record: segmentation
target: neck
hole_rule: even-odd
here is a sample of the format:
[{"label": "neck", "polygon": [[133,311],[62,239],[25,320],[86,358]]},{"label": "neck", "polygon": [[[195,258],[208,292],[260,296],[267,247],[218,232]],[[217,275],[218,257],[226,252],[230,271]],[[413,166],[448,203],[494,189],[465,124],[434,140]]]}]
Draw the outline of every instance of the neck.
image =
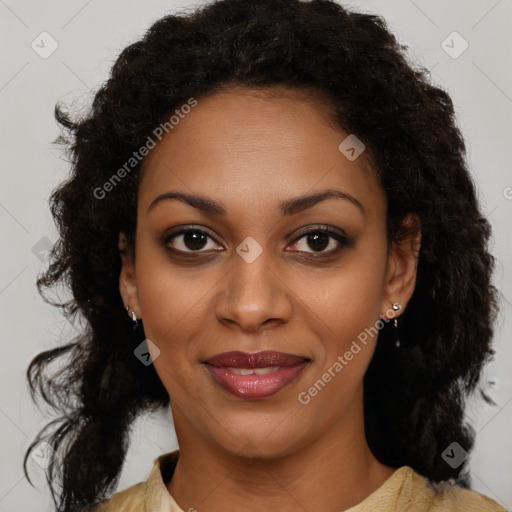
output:
[{"label": "neck", "polygon": [[350,422],[342,419],[319,439],[287,455],[276,458],[250,458],[231,453],[208,441],[193,430],[190,425],[185,425],[183,416],[173,408],[173,413],[180,450],[180,456],[172,479],[167,485],[169,492],[183,510],[207,510],[211,512],[225,512],[227,503],[235,503],[238,512],[256,512],[276,509],[282,512],[295,512],[299,510],[345,510],[359,503],[384,483],[396,469],[380,463],[371,452],[366,442],[361,400],[360,416],[362,425],[353,421],[352,411],[344,417],[351,417]]}]

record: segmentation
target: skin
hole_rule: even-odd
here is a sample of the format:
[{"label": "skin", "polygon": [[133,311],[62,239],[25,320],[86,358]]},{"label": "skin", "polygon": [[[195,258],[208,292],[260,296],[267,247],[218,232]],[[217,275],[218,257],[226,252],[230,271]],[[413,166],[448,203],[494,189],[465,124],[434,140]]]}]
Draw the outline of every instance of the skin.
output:
[{"label": "skin", "polygon": [[[405,308],[414,291],[420,236],[388,246],[385,229],[387,204],[386,194],[368,168],[366,154],[351,162],[337,148],[348,134],[331,121],[322,105],[297,91],[274,90],[274,96],[240,88],[231,88],[202,99],[148,155],[140,183],[135,258],[126,250],[124,234],[119,237],[122,266],[119,289],[123,299],[143,322],[146,336],[161,352],[154,360],[155,368],[171,398],[171,407],[181,455],[168,489],[183,510],[225,511],[226,503],[236,503],[237,511],[340,511],[357,504],[383,484],[396,470],[377,461],[365,440],[363,410],[363,378],[378,340],[370,336],[365,347],[305,406],[297,399],[300,392],[307,391],[350,347],[359,334],[389,314],[392,303],[399,302]],[[202,362],[220,351],[249,351],[274,350],[306,356],[312,360],[296,380],[271,398],[247,401],[231,395],[216,384]],[[289,217],[279,211],[279,202],[328,189],[336,189],[357,198],[364,211],[346,199],[329,198]],[[225,205],[225,216],[207,214],[177,199],[163,201],[148,212],[149,205],[157,196],[170,191],[204,195]],[[303,235],[304,228],[318,228],[322,223],[343,230],[352,243],[345,247],[331,237],[319,249]],[[207,228],[216,239],[207,237],[202,245],[183,234],[165,242],[172,228],[184,225]],[[235,249],[250,235],[263,249],[252,264],[241,258]],[[188,252],[180,258],[167,251],[165,246]],[[204,256],[189,257],[194,250]],[[339,253],[327,254],[340,246]]]}]

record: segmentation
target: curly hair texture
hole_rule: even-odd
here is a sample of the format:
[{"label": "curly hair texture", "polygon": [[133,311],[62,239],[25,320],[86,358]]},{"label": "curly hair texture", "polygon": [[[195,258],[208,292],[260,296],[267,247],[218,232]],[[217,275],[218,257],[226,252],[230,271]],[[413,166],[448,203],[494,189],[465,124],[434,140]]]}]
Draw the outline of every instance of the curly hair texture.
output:
[{"label": "curly hair texture", "polygon": [[[145,337],[143,327],[134,332],[119,293],[120,256],[117,243],[120,230],[125,232],[131,251],[135,245],[137,195],[143,159],[101,200],[95,193],[146,141],[151,132],[192,97],[198,99],[235,85],[268,91],[279,86],[305,91],[317,91],[330,101],[332,118],[342,129],[363,141],[372,157],[373,171],[388,197],[387,232],[389,241],[398,241],[411,234],[402,221],[411,212],[420,220],[422,237],[415,292],[399,322],[400,350],[394,347],[395,328],[388,322],[380,331],[377,347],[365,377],[365,421],[370,449],[381,462],[393,466],[408,465],[434,482],[452,478],[467,488],[470,484],[466,463],[453,469],[440,455],[455,440],[469,453],[474,443],[474,429],[464,420],[465,400],[476,391],[484,364],[492,358],[493,323],[498,311],[497,291],[491,283],[495,260],[489,252],[490,225],[479,209],[474,183],[467,169],[465,144],[455,118],[453,103],[446,92],[430,83],[428,70],[409,63],[405,46],[399,44],[381,17],[351,11],[330,0],[218,0],[191,12],[167,15],[154,23],[140,40],[123,49],[112,68],[109,78],[96,93],[90,111],[75,118],[57,103],[54,113],[63,133],[55,142],[64,145],[70,158],[70,177],[53,191],[49,204],[61,236],[51,250],[49,267],[38,277],[37,288],[46,301],[60,308],[71,321],[82,315],[85,327],[70,343],[38,354],[26,370],[33,400],[40,394],[61,416],[44,427],[25,453],[24,470],[31,450],[44,438],[59,454],[45,474],[58,512],[87,510],[110,494],[117,485],[128,446],[131,423],[142,413],[167,407],[171,401],[152,364],[144,367],[132,352]],[[43,290],[63,283],[73,293],[70,301],[53,302]],[[48,368],[57,359],[61,364],[58,372]],[[492,400],[480,389],[482,398],[492,404]]]}]

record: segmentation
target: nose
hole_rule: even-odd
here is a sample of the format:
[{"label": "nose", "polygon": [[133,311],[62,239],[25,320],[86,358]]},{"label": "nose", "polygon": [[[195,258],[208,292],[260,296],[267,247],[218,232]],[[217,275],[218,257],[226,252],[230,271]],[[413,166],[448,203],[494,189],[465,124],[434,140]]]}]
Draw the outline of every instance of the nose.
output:
[{"label": "nose", "polygon": [[219,321],[229,327],[235,327],[246,332],[256,332],[265,330],[270,327],[290,322],[292,307],[290,297],[291,291],[283,280],[272,267],[264,252],[254,261],[249,263],[236,253],[233,258],[233,266],[226,276],[223,282],[224,290],[219,294],[216,306],[216,314]]}]

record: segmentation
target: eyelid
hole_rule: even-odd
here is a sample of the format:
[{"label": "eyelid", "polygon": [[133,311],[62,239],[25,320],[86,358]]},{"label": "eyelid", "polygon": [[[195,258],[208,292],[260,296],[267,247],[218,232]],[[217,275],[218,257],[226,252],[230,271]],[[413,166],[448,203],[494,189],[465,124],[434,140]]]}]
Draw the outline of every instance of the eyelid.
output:
[{"label": "eyelid", "polygon": [[348,241],[349,239],[347,235],[343,229],[324,224],[318,224],[316,225],[311,225],[306,227],[297,234],[295,236],[294,242],[306,235],[312,232],[322,232],[345,239]]}]

